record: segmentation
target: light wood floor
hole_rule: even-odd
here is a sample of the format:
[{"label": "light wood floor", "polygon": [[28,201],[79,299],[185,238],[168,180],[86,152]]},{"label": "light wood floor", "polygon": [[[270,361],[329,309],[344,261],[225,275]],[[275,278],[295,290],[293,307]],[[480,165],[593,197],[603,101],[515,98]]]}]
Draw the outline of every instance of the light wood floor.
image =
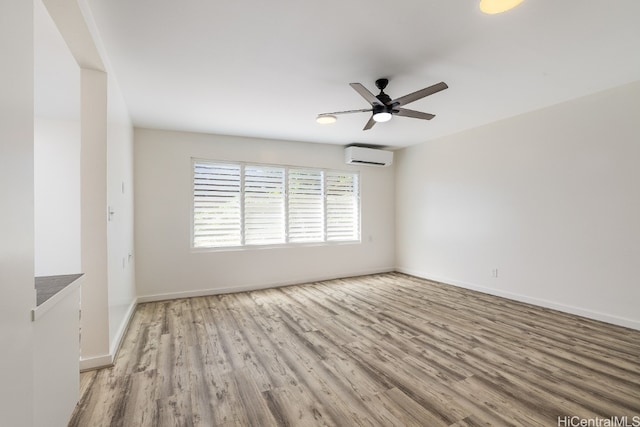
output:
[{"label": "light wood floor", "polygon": [[82,395],[70,426],[422,426],[477,426],[481,425],[558,426],[558,417],[604,418],[640,416],[640,332],[394,273],[260,291],[141,304],[137,309],[114,367],[82,374]]}]

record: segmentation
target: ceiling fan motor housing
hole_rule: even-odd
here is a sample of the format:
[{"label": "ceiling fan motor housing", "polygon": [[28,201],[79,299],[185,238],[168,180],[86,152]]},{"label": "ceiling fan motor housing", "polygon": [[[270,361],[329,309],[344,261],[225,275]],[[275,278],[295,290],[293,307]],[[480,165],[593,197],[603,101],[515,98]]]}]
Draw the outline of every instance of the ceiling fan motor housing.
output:
[{"label": "ceiling fan motor housing", "polygon": [[381,91],[381,93],[375,97],[379,100],[379,101],[385,105],[387,105],[391,102],[391,98],[385,93]]},{"label": "ceiling fan motor housing", "polygon": [[380,113],[386,112],[390,112],[388,107],[381,105],[374,105],[373,108],[373,115]]},{"label": "ceiling fan motor housing", "polygon": [[[380,89],[380,92],[376,97],[382,104],[387,105],[391,102],[391,98],[385,93],[384,94],[384,90],[388,84],[388,79],[384,78],[380,79],[378,79],[375,83],[377,88]],[[392,111],[388,110],[386,111],[390,112]]]}]

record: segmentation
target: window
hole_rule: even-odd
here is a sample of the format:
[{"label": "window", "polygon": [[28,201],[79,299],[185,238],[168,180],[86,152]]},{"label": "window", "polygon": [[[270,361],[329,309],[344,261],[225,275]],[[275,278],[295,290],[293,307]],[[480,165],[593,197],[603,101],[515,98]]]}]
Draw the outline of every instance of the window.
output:
[{"label": "window", "polygon": [[323,171],[317,170],[290,169],[288,177],[288,215],[289,219],[288,224],[289,232],[288,236],[290,242],[323,242],[325,237],[324,224],[324,188]]},{"label": "window", "polygon": [[194,247],[209,247],[236,246],[242,244],[242,232],[241,165],[202,163],[194,163],[194,191],[193,224],[194,231],[193,242]]},{"label": "window", "polygon": [[326,240],[331,241],[354,240],[359,238],[359,230],[353,227],[353,224],[357,224],[359,215],[358,208],[358,202],[355,191],[358,185],[357,175],[331,172],[326,173],[326,199],[327,223]]},{"label": "window", "polygon": [[285,243],[285,185],[284,181],[285,169],[278,167],[254,166],[245,166],[244,171],[244,245],[257,245]]},{"label": "window", "polygon": [[357,173],[268,165],[250,165],[198,160],[193,160],[193,248],[208,248],[329,242],[360,241],[360,228],[359,177]]}]

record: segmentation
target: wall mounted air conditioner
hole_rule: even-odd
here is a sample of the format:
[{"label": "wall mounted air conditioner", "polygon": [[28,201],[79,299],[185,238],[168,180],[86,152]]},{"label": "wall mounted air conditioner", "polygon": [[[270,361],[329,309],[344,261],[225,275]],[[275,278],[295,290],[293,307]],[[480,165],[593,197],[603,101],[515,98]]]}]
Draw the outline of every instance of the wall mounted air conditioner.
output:
[{"label": "wall mounted air conditioner", "polygon": [[345,161],[347,164],[362,165],[377,166],[381,167],[390,166],[393,162],[393,152],[386,150],[362,147],[354,146],[345,147]]}]

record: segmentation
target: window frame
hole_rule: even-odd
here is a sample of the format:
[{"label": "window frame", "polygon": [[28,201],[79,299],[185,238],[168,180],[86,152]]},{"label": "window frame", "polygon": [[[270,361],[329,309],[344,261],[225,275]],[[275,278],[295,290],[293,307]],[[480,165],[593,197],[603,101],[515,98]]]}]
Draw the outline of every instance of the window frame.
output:
[{"label": "window frame", "polygon": [[[362,244],[362,219],[361,176],[359,171],[312,167],[305,166],[219,160],[191,157],[191,165],[190,224],[190,247],[192,252],[239,251],[311,246],[326,246],[352,244]],[[217,165],[231,165],[240,167],[240,191],[239,196],[241,201],[240,214],[241,227],[240,232],[241,236],[240,245],[214,246],[195,246],[195,232],[196,172],[195,165],[199,163],[205,163]],[[245,224],[246,216],[244,203],[245,199],[245,167],[284,168],[284,222],[285,226],[284,235],[284,243],[266,244],[247,244],[245,240]],[[290,242],[289,227],[290,216],[289,209],[289,172],[292,170],[321,171],[323,179],[322,205],[323,215],[323,240],[299,242]],[[348,240],[327,240],[327,193],[326,189],[327,173],[347,174],[355,179],[357,217],[357,238]]]}]

